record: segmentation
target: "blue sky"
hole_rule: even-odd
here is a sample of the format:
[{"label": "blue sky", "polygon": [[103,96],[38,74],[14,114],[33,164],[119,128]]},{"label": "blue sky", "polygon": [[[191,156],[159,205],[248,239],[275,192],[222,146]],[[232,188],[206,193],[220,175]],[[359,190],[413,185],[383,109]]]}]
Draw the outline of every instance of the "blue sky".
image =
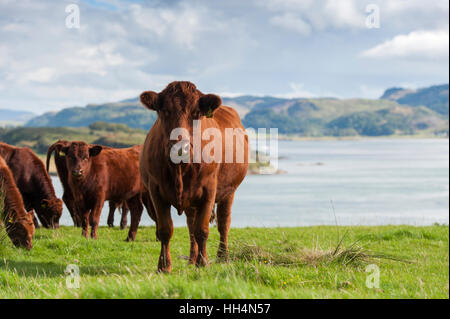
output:
[{"label": "blue sky", "polygon": [[[449,7],[447,1],[397,0],[229,0],[157,1],[89,0],[81,1],[24,0],[18,1],[0,0],[0,107],[28,110],[39,113],[70,106],[115,101],[137,96],[143,90],[161,90],[169,82],[175,80],[191,80],[200,90],[230,96],[242,94],[271,95],[286,97],[354,97],[377,98],[388,87],[401,86],[414,88],[449,82]],[[65,22],[67,15],[65,8],[71,4],[78,4],[80,11],[80,28],[67,29]],[[380,12],[380,28],[366,28],[366,6],[374,3]]]}]

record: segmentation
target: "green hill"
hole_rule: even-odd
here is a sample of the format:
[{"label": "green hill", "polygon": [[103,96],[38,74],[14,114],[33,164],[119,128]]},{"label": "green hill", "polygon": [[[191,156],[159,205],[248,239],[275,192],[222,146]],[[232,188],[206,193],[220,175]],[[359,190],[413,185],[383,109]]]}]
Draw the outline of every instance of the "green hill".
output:
[{"label": "green hill", "polygon": [[[238,111],[246,127],[261,128],[278,128],[280,133],[307,136],[351,136],[355,135],[372,136],[383,136],[395,134],[427,134],[448,135],[448,84],[414,91],[397,88],[387,90],[381,99],[376,100],[362,99],[340,99],[330,98],[308,99],[290,99],[274,97],[241,96],[232,98],[223,98],[224,105],[232,106]],[[133,128],[148,130],[156,119],[156,112],[150,112],[139,103],[139,99],[135,98],[114,103],[68,108],[56,113],[47,113],[34,118],[27,123],[26,127],[85,127],[100,121],[126,125]]]},{"label": "green hill", "polygon": [[141,105],[137,99],[132,99],[114,103],[110,103],[98,105],[88,105],[85,107],[77,107],[67,108],[57,112],[46,113],[32,119],[26,123],[26,127],[84,127],[99,121],[108,122],[118,124],[125,124],[130,127],[148,130],[156,119],[156,113],[150,112]]},{"label": "green hill", "polygon": [[297,134],[314,137],[325,136],[353,136],[357,135],[368,136],[384,136],[396,134],[405,135],[423,133],[448,135],[448,119],[441,115],[425,107],[413,107],[401,105],[393,101],[381,100],[350,99],[346,100],[330,99],[299,99],[289,101],[270,108],[255,106],[243,119],[244,125],[248,127],[261,128],[277,127],[280,133],[287,134]]},{"label": "green hill", "polygon": [[417,106],[425,106],[441,114],[445,115],[449,115],[449,84],[439,85],[413,90],[406,89],[400,88],[393,88],[386,90],[381,99],[386,99],[395,101],[400,104],[404,105]]},{"label": "green hill", "polygon": [[139,144],[143,144],[146,136],[147,132],[143,130],[130,128],[123,124],[116,124],[101,122],[96,122],[87,127],[81,127],[77,128],[69,127],[28,127],[6,128],[0,128],[0,141],[13,145],[24,147],[29,147],[39,154],[45,154],[49,146],[59,139],[72,140],[80,140],[89,143],[101,144],[113,147],[127,147]]}]

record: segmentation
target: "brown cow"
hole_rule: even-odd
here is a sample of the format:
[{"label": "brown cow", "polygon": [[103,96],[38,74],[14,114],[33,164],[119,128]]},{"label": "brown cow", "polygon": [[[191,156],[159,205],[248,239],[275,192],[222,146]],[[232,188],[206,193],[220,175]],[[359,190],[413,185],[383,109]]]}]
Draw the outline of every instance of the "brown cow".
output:
[{"label": "brown cow", "polygon": [[[222,106],[220,97],[212,94],[203,94],[191,82],[172,82],[160,93],[148,91],[141,94],[140,100],[148,109],[157,111],[157,119],[147,136],[140,160],[140,169],[144,184],[149,189],[156,212],[158,222],[157,229],[161,247],[161,252],[158,265],[158,271],[171,272],[171,259],[168,245],[174,231],[169,207],[174,206],[180,214],[184,211],[186,213],[191,245],[189,262],[201,266],[208,264],[206,244],[209,233],[209,223],[215,202],[217,205],[217,224],[220,235],[219,249],[217,254],[219,259],[227,258],[228,250],[228,235],[231,218],[231,209],[235,191],[246,175],[248,167],[248,139],[237,112],[230,107]],[[218,141],[222,148],[221,160],[206,163],[202,157],[200,162],[175,164],[170,157],[175,145],[184,140],[185,145],[177,150],[179,155],[184,152],[192,158],[194,153],[193,136],[193,120],[200,120],[202,134],[208,128],[214,128],[223,134],[226,128],[237,129],[239,133],[236,139],[236,148],[224,139]],[[189,134],[189,141],[184,136],[182,140],[170,140],[171,131],[176,128],[185,128]],[[237,148],[245,154],[242,162],[233,161],[224,163],[225,149],[235,158]],[[201,151],[208,142],[201,140]]]},{"label": "brown cow", "polygon": [[16,184],[22,195],[26,210],[29,211],[33,209],[44,227],[49,228],[59,228],[59,221],[62,214],[63,206],[62,201],[56,197],[55,191],[50,178],[42,161],[35,155],[31,149],[27,148],[22,148],[16,147],[0,142],[0,154],[5,160],[13,174]]},{"label": "brown cow", "polygon": [[83,236],[88,237],[88,229],[91,221],[91,238],[97,239],[97,230],[101,212],[106,199],[118,203],[126,202],[131,214],[131,223],[128,235],[127,241],[135,240],[137,230],[143,210],[143,201],[151,217],[155,216],[151,203],[143,200],[144,186],[139,173],[139,155],[143,146],[136,146],[124,149],[105,148],[99,145],[90,145],[84,142],[74,141],[68,146],[62,147],[61,151],[65,154],[68,172],[68,183],[75,199],[76,209],[82,220]]},{"label": "brown cow", "polygon": [[[68,173],[65,155],[61,150],[64,146],[69,146],[71,142],[64,140],[59,140],[48,148],[46,162],[47,172],[49,172],[51,155],[54,153],[54,160],[58,176],[61,182],[63,189],[63,200],[68,209],[75,226],[77,227],[81,227],[81,219],[76,211],[74,199],[72,192],[68,183]],[[127,224],[127,218],[128,210],[125,205],[127,203],[117,203],[110,201],[110,210],[108,218],[108,226],[113,227],[114,221],[114,213],[117,207],[122,207],[121,229],[125,229]],[[105,148],[110,148],[106,146],[102,146]]]},{"label": "brown cow", "polygon": [[8,235],[13,243],[17,247],[24,247],[28,249],[32,249],[32,239],[35,229],[33,220],[34,216],[33,211],[27,213],[24,207],[24,203],[19,190],[16,185],[11,171],[3,158],[0,155],[0,223],[4,224]]}]

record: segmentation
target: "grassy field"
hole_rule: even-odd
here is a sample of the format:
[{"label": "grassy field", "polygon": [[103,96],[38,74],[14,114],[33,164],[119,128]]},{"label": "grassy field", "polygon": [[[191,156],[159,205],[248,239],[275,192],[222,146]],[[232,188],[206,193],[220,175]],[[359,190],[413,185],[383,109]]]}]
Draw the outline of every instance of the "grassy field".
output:
[{"label": "grassy field", "polygon": [[[231,229],[230,238],[231,260],[226,263],[217,263],[214,258],[218,245],[218,233],[216,227],[212,228],[208,244],[211,266],[201,269],[187,265],[185,258],[189,251],[188,233],[186,228],[176,228],[171,247],[173,262],[173,271],[171,275],[157,274],[156,269],[160,246],[155,240],[155,227],[141,227],[135,243],[125,243],[126,232],[117,229],[100,228],[98,241],[82,239],[79,228],[65,227],[55,231],[40,229],[36,232],[33,249],[29,251],[14,248],[7,238],[0,242],[0,298],[449,298],[449,226],[416,227],[408,226],[345,227],[319,226],[316,227]],[[67,289],[65,270],[70,263],[79,266],[81,276],[79,289]],[[367,288],[366,283],[368,276],[374,274],[365,270],[370,263],[379,266],[379,288]]]}]

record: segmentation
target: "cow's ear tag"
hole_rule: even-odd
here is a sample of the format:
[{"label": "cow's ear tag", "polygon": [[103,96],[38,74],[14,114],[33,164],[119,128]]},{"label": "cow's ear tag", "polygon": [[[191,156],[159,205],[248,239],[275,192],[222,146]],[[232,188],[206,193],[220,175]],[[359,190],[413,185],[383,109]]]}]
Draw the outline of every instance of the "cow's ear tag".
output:
[{"label": "cow's ear tag", "polygon": [[213,112],[211,108],[209,108],[209,109],[205,116],[208,118],[212,118],[213,116]]},{"label": "cow's ear tag", "polygon": [[59,153],[59,156],[63,157],[67,155],[63,152],[61,150]]},{"label": "cow's ear tag", "polygon": [[45,204],[41,204],[41,205],[42,208],[46,208],[48,206]]}]

